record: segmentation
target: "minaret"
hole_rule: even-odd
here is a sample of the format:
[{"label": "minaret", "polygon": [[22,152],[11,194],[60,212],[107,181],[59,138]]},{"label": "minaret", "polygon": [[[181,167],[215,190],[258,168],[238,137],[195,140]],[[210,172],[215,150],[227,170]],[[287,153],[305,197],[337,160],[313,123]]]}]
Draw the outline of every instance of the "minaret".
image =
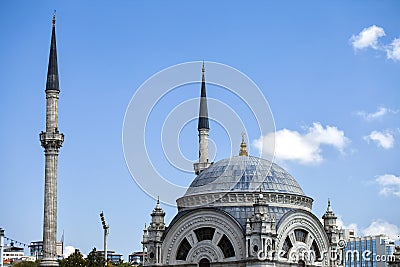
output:
[{"label": "minaret", "polygon": [[[328,205],[325,213],[322,217],[324,224],[324,228],[328,235],[328,237],[331,237],[332,233],[336,232],[337,230],[337,226],[336,222],[337,218],[334,213],[331,207],[331,203],[329,198],[328,201]],[[337,241],[335,240],[331,240],[331,242]]]},{"label": "minaret", "polygon": [[162,244],[162,237],[166,229],[165,223],[164,218],[165,220],[165,211],[161,208],[159,198],[158,198],[156,206],[151,214],[152,219],[150,224],[148,228],[144,230],[143,240],[142,242],[144,251],[147,251],[147,257],[144,261],[144,266],[162,265],[162,250],[161,252]]},{"label": "minaret", "polygon": [[200,174],[204,169],[208,168],[211,164],[208,157],[208,146],[209,128],[208,111],[207,104],[205,76],[205,70],[204,63],[203,61],[202,72],[202,81],[201,90],[200,105],[198,123],[199,150],[199,162],[194,164],[194,168],[196,175]]},{"label": "minaret", "polygon": [[58,131],[58,101],[60,89],[59,88],[59,83],[56,46],[55,27],[56,18],[54,13],[52,21],[52,32],[50,52],[46,88],[46,131],[40,133],[40,140],[41,144],[44,149],[45,159],[45,179],[44,202],[43,244],[43,258],[39,266],[58,266],[56,250],[57,224],[57,174],[58,152],[64,140],[64,135]]},{"label": "minaret", "polygon": [[[339,253],[339,231],[336,223],[337,217],[334,213],[331,207],[331,203],[329,199],[328,200],[328,205],[325,213],[322,217],[325,231],[328,237],[330,244],[330,251],[328,255],[333,255]],[[330,266],[335,266],[340,265],[340,262],[337,262],[336,257],[331,257],[330,260],[331,261]]]}]

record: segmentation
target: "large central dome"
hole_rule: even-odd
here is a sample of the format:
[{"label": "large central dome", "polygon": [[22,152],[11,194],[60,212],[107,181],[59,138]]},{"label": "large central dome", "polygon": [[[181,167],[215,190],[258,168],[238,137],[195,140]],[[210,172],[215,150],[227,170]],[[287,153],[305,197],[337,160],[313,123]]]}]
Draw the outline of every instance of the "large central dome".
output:
[{"label": "large central dome", "polygon": [[184,196],[189,196],[201,194],[212,193],[245,192],[253,192],[258,190],[261,184],[264,192],[284,193],[304,196],[304,192],[296,181],[289,173],[279,166],[265,159],[251,156],[235,156],[231,158],[221,160],[213,164],[198,175],[191,184]]},{"label": "large central dome", "polygon": [[285,214],[294,209],[299,209],[310,211],[312,207],[313,198],[306,196],[301,188],[294,178],[284,169],[268,160],[252,156],[240,155],[218,161],[202,171],[193,181],[183,197],[177,199],[178,209],[183,212],[198,207],[212,207],[220,209],[230,214],[245,228],[246,220],[254,211],[253,206],[259,195],[260,186],[270,214],[272,214],[277,221]]}]

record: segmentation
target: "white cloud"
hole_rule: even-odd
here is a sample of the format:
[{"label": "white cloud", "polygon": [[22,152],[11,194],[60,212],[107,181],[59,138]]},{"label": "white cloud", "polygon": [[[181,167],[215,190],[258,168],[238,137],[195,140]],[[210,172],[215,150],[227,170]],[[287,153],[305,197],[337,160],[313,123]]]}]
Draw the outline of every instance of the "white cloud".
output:
[{"label": "white cloud", "polygon": [[364,136],[364,141],[365,139],[368,143],[371,141],[375,141],[378,145],[379,146],[385,149],[389,149],[393,147],[394,145],[394,138],[392,134],[388,132],[372,131],[369,136]]},{"label": "white cloud", "polygon": [[[342,152],[349,141],[348,137],[345,137],[344,132],[333,126],[328,126],[324,127],[319,123],[317,122],[307,129],[307,133],[303,134],[296,131],[292,131],[287,129],[280,130],[275,133],[275,135],[269,134],[253,141],[253,145],[264,155],[273,155],[275,152],[275,158],[279,161],[292,160],[305,164],[320,163],[323,159],[321,145],[330,145]],[[270,144],[275,137],[275,151],[270,147],[262,144]]]},{"label": "white cloud", "polygon": [[359,231],[358,226],[356,223],[352,223],[348,225],[345,225],[341,215],[338,215],[337,221],[337,225],[339,229],[349,229],[354,230],[355,234],[356,237]]},{"label": "white cloud", "polygon": [[[74,253],[77,248],[76,248],[72,246],[67,246],[64,248],[64,252],[63,254],[64,258],[66,258],[72,254]],[[80,250],[80,252],[83,256],[85,258],[87,257],[85,253],[84,255]]]},{"label": "white cloud", "polygon": [[375,182],[376,182],[380,185],[380,189],[379,194],[386,196],[394,195],[395,196],[400,197],[400,176],[396,176],[392,174],[384,174],[386,175],[381,175],[376,177]]},{"label": "white cloud", "polygon": [[394,240],[398,240],[398,237],[400,233],[400,230],[398,226],[382,220],[375,220],[366,228],[362,230],[363,235],[378,235],[382,234],[387,235],[390,239]]},{"label": "white cloud", "polygon": [[370,113],[364,112],[366,111],[361,111],[357,112],[357,115],[361,116],[364,120],[368,121],[372,121],[382,117],[387,114],[390,113],[396,114],[398,111],[399,110],[394,110],[387,108],[383,107],[379,107],[376,112]]},{"label": "white cloud", "polygon": [[387,45],[378,43],[378,39],[386,35],[384,29],[375,25],[363,29],[360,33],[356,35],[352,35],[350,39],[352,45],[355,50],[359,50],[363,49],[370,48],[381,51],[385,51],[387,59],[390,59],[394,61],[400,61],[400,38],[395,38],[391,43]]},{"label": "white cloud", "polygon": [[354,49],[362,49],[370,47],[374,49],[378,49],[379,47],[378,43],[378,39],[383,36],[385,36],[385,32],[384,29],[375,25],[372,25],[371,27],[365,28],[358,34],[351,37],[350,40],[352,43]]},{"label": "white cloud", "polygon": [[70,255],[75,252],[75,248],[72,246],[66,246],[64,249],[64,255],[63,253],[64,258],[66,258]]},{"label": "white cloud", "polygon": [[400,38],[395,38],[390,45],[386,46],[386,51],[388,60],[389,59],[391,59],[395,61],[400,61]]},{"label": "white cloud", "polygon": [[360,229],[356,223],[352,223],[348,225],[345,225],[343,221],[341,216],[339,214],[337,221],[337,225],[339,229],[347,229],[354,230],[355,234],[355,236],[369,236],[380,235],[382,234],[387,236],[391,239],[394,240],[399,240],[400,228],[396,225],[380,219],[372,221],[370,225],[368,227]]}]

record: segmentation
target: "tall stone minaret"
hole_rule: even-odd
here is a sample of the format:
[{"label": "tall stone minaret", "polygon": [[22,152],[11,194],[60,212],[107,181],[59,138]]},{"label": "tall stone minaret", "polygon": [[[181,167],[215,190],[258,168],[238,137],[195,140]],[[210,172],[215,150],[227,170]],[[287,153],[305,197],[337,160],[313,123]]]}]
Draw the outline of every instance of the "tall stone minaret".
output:
[{"label": "tall stone minaret", "polygon": [[56,250],[57,224],[57,176],[58,152],[64,140],[64,135],[58,131],[58,100],[60,91],[59,86],[55,29],[56,18],[54,13],[52,21],[52,31],[50,52],[47,77],[46,90],[46,131],[40,133],[40,140],[41,144],[44,149],[45,159],[45,179],[44,202],[43,244],[43,258],[39,266],[58,266]]},{"label": "tall stone minaret", "polygon": [[202,72],[202,79],[201,92],[200,105],[198,123],[199,150],[199,162],[194,163],[194,170],[197,175],[201,173],[204,169],[208,168],[211,164],[208,157],[208,147],[209,125],[208,115],[207,100],[206,94],[205,77],[205,69],[203,61]]}]

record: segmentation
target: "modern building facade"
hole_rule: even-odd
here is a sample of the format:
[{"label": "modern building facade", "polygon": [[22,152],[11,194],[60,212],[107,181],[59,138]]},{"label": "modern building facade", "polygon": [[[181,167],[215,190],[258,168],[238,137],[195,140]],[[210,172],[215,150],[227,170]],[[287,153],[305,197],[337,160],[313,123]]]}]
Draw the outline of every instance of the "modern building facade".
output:
[{"label": "modern building facade", "polygon": [[[43,250],[43,241],[34,241],[33,243],[32,241],[28,247],[30,252],[30,256],[34,257],[36,260],[39,259],[43,259],[44,255]],[[60,242],[56,242],[56,257],[54,257],[58,260],[63,258],[63,251],[64,245],[62,241],[58,241]]]},{"label": "modern building facade", "polygon": [[394,261],[395,244],[387,236],[383,235],[378,235],[376,236],[352,237],[346,240],[347,244],[344,255],[345,257],[345,267],[381,267],[388,266],[388,262]]},{"label": "modern building facade", "polygon": [[[111,250],[107,250],[107,258],[108,262],[110,262],[114,264],[117,264],[122,261],[122,257],[123,255]],[[104,251],[98,251],[98,252],[104,259]]]},{"label": "modern building facade", "polygon": [[143,260],[146,255],[141,251],[137,251],[139,252],[134,252],[129,255],[128,258],[128,262],[133,266],[137,266],[141,264],[143,264]]},{"label": "modern building facade", "polygon": [[45,178],[44,201],[43,239],[43,258],[39,266],[47,267],[58,266],[57,257],[57,247],[56,243],[57,229],[57,182],[58,160],[58,154],[64,140],[64,135],[58,131],[58,101],[60,92],[58,70],[56,43],[55,29],[56,25],[55,13],[52,20],[52,30],[50,51],[46,87],[46,130],[40,133],[40,139],[41,145],[44,149],[45,159]]},{"label": "modern building facade", "polygon": [[24,248],[22,247],[16,247],[12,241],[9,246],[5,246],[3,252],[3,261],[6,263],[12,263],[16,261],[21,260],[25,257],[24,252]]},{"label": "modern building facade", "polygon": [[394,255],[393,259],[388,262],[389,266],[392,267],[400,267],[400,246],[396,246],[395,248],[395,252],[392,254]]},{"label": "modern building facade", "polygon": [[178,212],[168,226],[164,223],[165,214],[158,200],[151,216],[150,226],[144,228],[143,241],[144,266],[280,266],[338,266],[343,263],[333,256],[339,249],[339,231],[336,225],[336,217],[329,203],[322,222],[311,212],[313,199],[305,194],[295,179],[281,167],[267,160],[249,155],[243,135],[239,151],[239,155],[213,163],[208,162],[208,137],[209,129],[204,65],[203,64],[200,107],[198,123],[199,151],[199,161],[193,165],[197,175],[184,195],[177,199]]}]

